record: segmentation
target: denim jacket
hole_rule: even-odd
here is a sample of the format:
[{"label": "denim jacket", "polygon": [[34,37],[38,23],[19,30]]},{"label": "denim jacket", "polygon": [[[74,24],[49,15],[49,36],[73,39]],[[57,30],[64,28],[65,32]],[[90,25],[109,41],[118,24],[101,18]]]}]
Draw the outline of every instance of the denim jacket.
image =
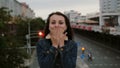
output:
[{"label": "denim jacket", "polygon": [[[38,62],[40,66],[40,68],[53,68],[55,61],[57,50],[55,47],[53,47],[50,39],[42,39],[38,41],[37,46],[37,52]],[[62,63],[60,64],[64,67],[62,68],[75,68],[76,66],[77,52],[77,45],[74,41],[70,40],[66,40],[65,43],[64,47],[63,47],[59,49],[61,60]]]}]

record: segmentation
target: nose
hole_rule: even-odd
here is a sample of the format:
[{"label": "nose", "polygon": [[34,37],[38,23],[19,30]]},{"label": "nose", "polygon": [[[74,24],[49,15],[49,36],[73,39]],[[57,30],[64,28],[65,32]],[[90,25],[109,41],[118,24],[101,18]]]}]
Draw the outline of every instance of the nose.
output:
[{"label": "nose", "polygon": [[56,22],[55,27],[59,27],[59,23],[58,25]]}]

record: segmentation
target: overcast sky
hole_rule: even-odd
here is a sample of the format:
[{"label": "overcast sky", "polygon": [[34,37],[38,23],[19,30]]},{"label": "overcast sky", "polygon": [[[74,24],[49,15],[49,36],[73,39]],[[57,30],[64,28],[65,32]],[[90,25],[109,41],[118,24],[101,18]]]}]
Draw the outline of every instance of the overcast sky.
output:
[{"label": "overcast sky", "polygon": [[43,19],[47,18],[48,14],[52,13],[50,12],[61,11],[61,12],[73,10],[77,11],[83,15],[87,15],[85,14],[93,12],[98,12],[99,10],[99,0],[17,0],[20,2],[26,2],[29,6],[35,13],[35,16],[38,17],[42,17]]}]

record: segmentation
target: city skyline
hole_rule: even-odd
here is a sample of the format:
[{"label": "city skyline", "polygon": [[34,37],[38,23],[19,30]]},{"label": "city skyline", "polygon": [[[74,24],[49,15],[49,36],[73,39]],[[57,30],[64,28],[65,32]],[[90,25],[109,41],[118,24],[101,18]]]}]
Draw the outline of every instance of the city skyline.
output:
[{"label": "city skyline", "polygon": [[35,1],[27,0],[17,0],[20,2],[24,2],[29,5],[30,8],[35,12],[35,16],[38,17],[43,17],[41,18],[46,19],[49,13],[50,15],[51,12],[60,11],[61,12],[73,10],[78,12],[82,14],[82,15],[86,15],[87,13],[98,12],[99,10],[99,0],[81,0],[83,1],[79,0],[70,0],[72,1],[68,0],[57,0],[59,1],[55,0],[42,0],[44,1],[40,0],[33,0]]}]

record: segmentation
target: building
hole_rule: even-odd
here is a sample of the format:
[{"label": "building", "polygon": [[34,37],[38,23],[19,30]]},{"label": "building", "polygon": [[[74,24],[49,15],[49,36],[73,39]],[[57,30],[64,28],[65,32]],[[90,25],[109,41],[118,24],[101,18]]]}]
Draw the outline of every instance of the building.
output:
[{"label": "building", "polygon": [[25,3],[21,3],[16,0],[0,0],[0,9],[1,7],[5,7],[8,8],[11,12],[12,10],[11,14],[13,17],[20,16],[29,18],[33,18],[35,15],[35,14],[31,8],[29,8],[29,6]]},{"label": "building", "polygon": [[103,25],[109,24],[111,26],[120,26],[120,0],[100,0],[100,24]]},{"label": "building", "polygon": [[[12,34],[12,35],[16,34],[16,28],[17,28],[15,20],[20,17],[24,18],[22,19],[30,18],[34,18],[35,16],[35,14],[31,8],[25,3],[21,3],[16,0],[0,0],[0,8],[4,7],[8,8],[8,11],[11,11],[10,14],[12,16],[12,20],[7,23],[6,22],[6,27],[8,27],[8,32],[9,30],[8,34]],[[4,35],[6,33],[7,34],[4,30],[0,30],[0,35]]]},{"label": "building", "polygon": [[78,11],[71,10],[69,11],[65,11],[64,14],[69,18],[71,23],[78,23],[84,21],[86,18],[86,16],[81,16],[81,13],[76,12]]},{"label": "building", "polygon": [[100,0],[100,4],[101,12],[104,13],[110,13],[115,14],[120,13],[120,0]]}]

